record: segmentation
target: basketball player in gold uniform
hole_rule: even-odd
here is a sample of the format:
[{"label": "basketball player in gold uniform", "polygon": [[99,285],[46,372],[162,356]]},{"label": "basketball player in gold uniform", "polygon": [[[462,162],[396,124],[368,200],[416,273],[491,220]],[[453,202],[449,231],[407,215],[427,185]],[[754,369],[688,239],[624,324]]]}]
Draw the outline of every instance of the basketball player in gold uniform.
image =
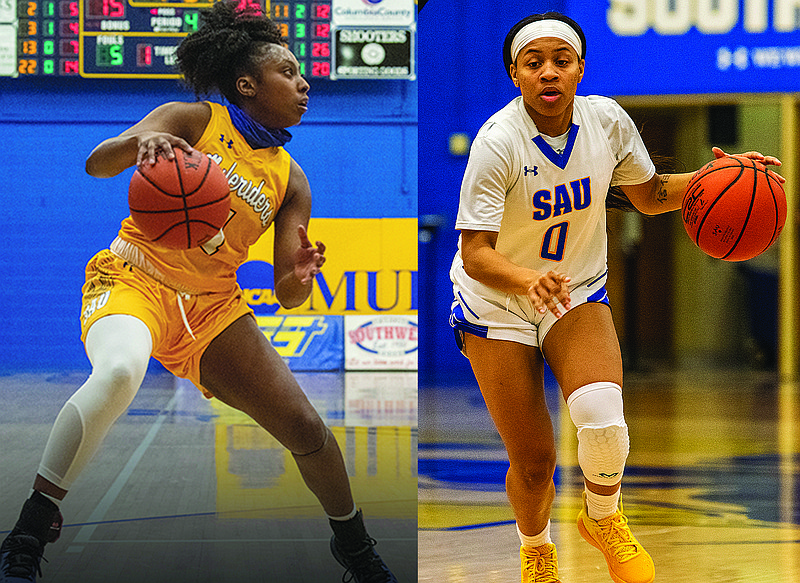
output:
[{"label": "basketball player in gold uniform", "polygon": [[82,336],[93,370],[87,381],[66,403],[54,423],[29,500],[25,502],[18,523],[0,547],[0,583],[35,582],[45,544],[56,540],[61,526],[60,503],[117,418],[127,409],[143,380],[151,355],[177,376],[189,379],[206,394],[248,414],[292,453],[307,486],[317,496],[332,526],[331,551],[356,583],[397,582],[377,553],[353,499],[343,459],[335,438],[305,396],[291,372],[260,331],[236,281],[236,268],[246,260],[248,248],[272,226],[274,231],[274,291],[283,308],[297,307],[309,297],[313,279],[325,261],[325,246],[319,241],[312,245],[306,232],[311,210],[311,191],[303,171],[282,147],[290,136],[285,128],[297,125],[308,108],[308,85],[293,54],[282,45],[278,27],[262,14],[235,9],[235,3],[221,2],[204,12],[204,25],[185,39],[178,50],[179,67],[188,85],[199,95],[221,94],[230,104],[226,106],[210,102],[170,103],[158,107],[132,127],[96,146],[85,164],[89,175],[111,177],[136,164],[154,164],[157,156],[173,158],[175,149],[200,151],[213,158],[226,173],[231,191],[231,213],[220,233],[202,247],[183,251],[167,250],[147,240],[128,217],[114,242],[89,261],[83,293]]}]

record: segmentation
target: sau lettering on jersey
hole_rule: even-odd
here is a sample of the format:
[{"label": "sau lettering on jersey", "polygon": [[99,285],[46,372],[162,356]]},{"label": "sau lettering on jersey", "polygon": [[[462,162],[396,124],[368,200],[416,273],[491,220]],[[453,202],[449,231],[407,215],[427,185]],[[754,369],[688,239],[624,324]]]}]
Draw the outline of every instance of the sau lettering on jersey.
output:
[{"label": "sau lettering on jersey", "polygon": [[[650,180],[655,170],[637,130],[627,114],[611,99],[595,96],[585,97],[577,96],[575,102],[572,124],[564,139],[563,149],[555,150],[539,132],[526,110],[521,96],[515,99],[486,122],[474,140],[461,188],[460,203],[456,224],[456,229],[498,232],[496,250],[516,264],[542,272],[553,270],[569,275],[575,285],[590,281],[606,271],[606,219],[605,198],[610,185],[639,184]],[[474,287],[470,277],[464,272],[459,250],[454,260],[451,275],[455,284]]]},{"label": "sau lettering on jersey", "polygon": [[[544,221],[553,217],[559,217],[575,211],[587,209],[591,203],[591,176],[569,182],[570,191],[565,183],[558,185],[552,190],[540,190],[534,193],[533,200],[534,211],[532,217],[534,221]],[[543,235],[540,256],[544,259],[559,262],[563,260],[567,237],[568,222],[562,221],[550,227]]]}]

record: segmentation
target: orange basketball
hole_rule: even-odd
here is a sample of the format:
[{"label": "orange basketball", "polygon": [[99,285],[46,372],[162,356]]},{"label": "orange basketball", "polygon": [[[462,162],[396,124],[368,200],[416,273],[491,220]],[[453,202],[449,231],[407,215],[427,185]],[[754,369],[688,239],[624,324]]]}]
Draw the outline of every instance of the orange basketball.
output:
[{"label": "orange basketball", "polygon": [[695,244],[709,256],[729,261],[740,261],[752,258],[764,252],[775,242],[786,220],[787,208],[785,193],[779,180],[767,171],[765,166],[751,159],[742,157],[725,157],[710,162],[696,172],[689,182],[682,204],[682,217],[686,231]]},{"label": "orange basketball", "polygon": [[137,168],[131,179],[128,198],[131,217],[136,225],[146,237],[164,247],[187,250],[200,246],[218,234],[228,217],[230,206],[229,188],[227,178],[219,166],[203,153],[195,150],[190,154],[176,148],[174,159],[170,160],[160,155],[154,165],[144,164]]}]

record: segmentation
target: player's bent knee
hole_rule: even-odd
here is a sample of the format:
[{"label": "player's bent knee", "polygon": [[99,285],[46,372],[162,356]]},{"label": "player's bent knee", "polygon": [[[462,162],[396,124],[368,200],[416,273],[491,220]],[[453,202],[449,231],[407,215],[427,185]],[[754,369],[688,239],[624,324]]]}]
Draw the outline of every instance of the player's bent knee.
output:
[{"label": "player's bent knee", "polygon": [[96,367],[92,374],[101,386],[105,386],[104,395],[105,400],[116,402],[123,410],[129,406],[136,394],[144,378],[144,371],[135,364],[124,361],[119,361],[100,368]]},{"label": "player's bent knee", "polygon": [[318,444],[327,428],[326,424],[313,408],[303,408],[303,410],[296,412],[287,420],[290,425],[291,433],[294,437],[293,442],[301,449],[309,444]]},{"label": "player's bent knee", "polygon": [[523,484],[526,489],[534,491],[539,491],[549,486],[552,482],[556,467],[556,451],[549,451],[537,452],[534,456],[527,457],[523,460],[512,460],[509,470],[513,477]]},{"label": "player's bent knee", "polygon": [[332,435],[331,430],[324,426],[324,432],[322,436],[322,440],[320,440],[317,445],[313,445],[311,450],[305,451],[307,450],[295,451],[291,450],[294,457],[307,457],[318,453],[324,449]]},{"label": "player's bent knee", "polygon": [[125,361],[121,361],[115,363],[103,371],[109,385],[120,391],[136,391],[144,378],[144,373],[139,366]]},{"label": "player's bent knee", "polygon": [[629,440],[628,429],[624,419],[621,388],[617,384],[608,382],[598,382],[579,388],[570,395],[567,401],[571,417],[578,430],[578,461],[586,479],[600,485],[613,486],[621,480],[629,449]]},{"label": "player's bent knee", "polygon": [[624,423],[622,392],[620,385],[610,382],[595,382],[576,389],[568,398],[567,403],[571,418],[576,427],[601,427],[609,425],[620,425]]}]

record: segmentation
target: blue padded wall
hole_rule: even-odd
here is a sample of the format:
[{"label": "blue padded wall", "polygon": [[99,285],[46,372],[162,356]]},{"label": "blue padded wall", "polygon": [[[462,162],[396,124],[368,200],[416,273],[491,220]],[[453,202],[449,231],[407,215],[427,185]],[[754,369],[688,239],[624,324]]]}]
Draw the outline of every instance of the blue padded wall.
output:
[{"label": "blue padded wall", "polygon": [[[175,82],[147,80],[92,80],[68,79],[0,79],[0,141],[5,145],[0,170],[0,275],[3,283],[0,294],[0,374],[33,370],[89,369],[79,336],[80,291],[85,263],[97,251],[109,245],[127,211],[127,188],[132,169],[110,179],[94,179],[84,172],[85,159],[96,144],[135,123],[156,106],[170,100],[192,101],[195,97]],[[310,110],[301,125],[290,129],[295,137],[286,147],[308,175],[314,198],[313,217],[417,217],[417,89],[414,81],[321,81],[311,89]]]}]

